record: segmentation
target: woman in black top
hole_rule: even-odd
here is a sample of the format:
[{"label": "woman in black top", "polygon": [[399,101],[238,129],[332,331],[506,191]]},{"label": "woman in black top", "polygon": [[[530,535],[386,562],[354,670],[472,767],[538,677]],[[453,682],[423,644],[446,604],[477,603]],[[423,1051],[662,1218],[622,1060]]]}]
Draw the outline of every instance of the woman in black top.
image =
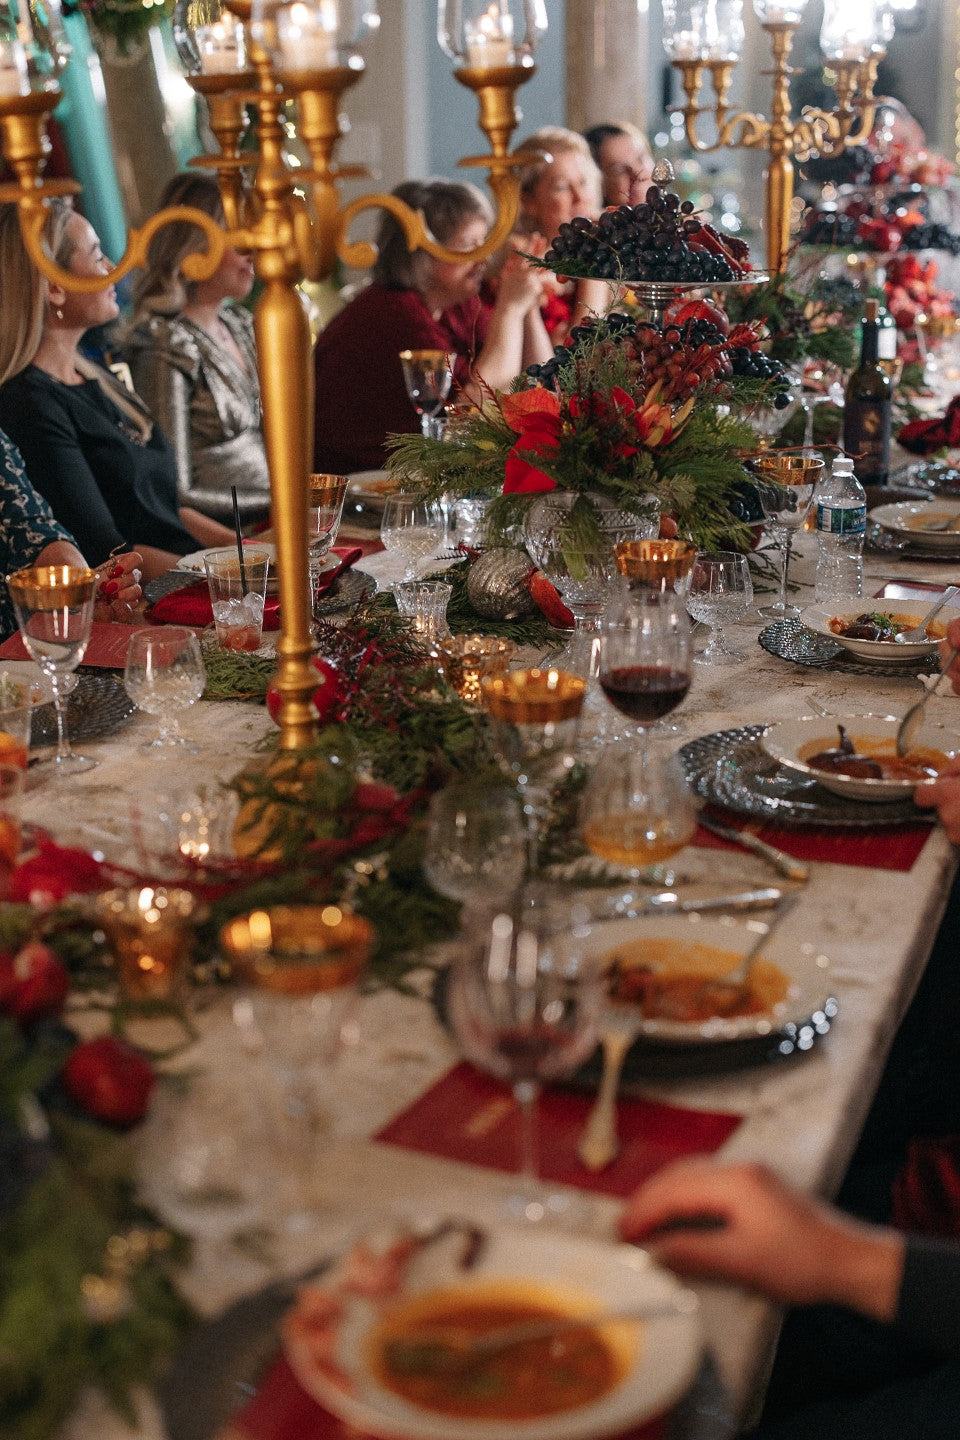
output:
[{"label": "woman in black top", "polygon": [[[38,275],[23,246],[16,206],[0,206],[0,425],[19,448],[35,486],[93,564],[99,564],[116,548],[134,546],[143,556],[143,572],[148,579],[169,569],[178,557],[199,547],[232,543],[233,535],[226,527],[177,502],[177,472],[173,452],[138,398],[79,353],[78,345],[86,330],[117,318],[118,309],[113,286],[86,295],[68,291]],[[79,276],[103,276],[110,268],[91,225],[63,202],[52,201],[45,229],[45,244],[58,263]]]}]

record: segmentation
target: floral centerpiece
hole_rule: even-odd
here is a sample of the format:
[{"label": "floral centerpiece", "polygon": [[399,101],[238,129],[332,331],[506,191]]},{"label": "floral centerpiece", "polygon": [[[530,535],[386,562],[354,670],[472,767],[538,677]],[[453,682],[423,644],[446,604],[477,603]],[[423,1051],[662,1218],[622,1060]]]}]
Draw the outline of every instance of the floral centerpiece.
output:
[{"label": "floral centerpiece", "polygon": [[592,507],[603,501],[641,517],[663,512],[674,516],[680,531],[704,548],[746,538],[737,501],[748,476],[743,462],[758,446],[750,415],[758,407],[784,404],[783,367],[761,351],[762,324],[730,325],[720,308],[693,300],[661,329],[619,312],[575,328],[570,339],[546,365],[530,368],[509,393],[489,393],[482,404],[459,407],[442,441],[411,435],[391,437],[391,469],[414,474],[428,494],[484,495],[490,498],[489,539],[513,534],[532,498],[558,488],[582,496],[583,523],[589,526]]}]

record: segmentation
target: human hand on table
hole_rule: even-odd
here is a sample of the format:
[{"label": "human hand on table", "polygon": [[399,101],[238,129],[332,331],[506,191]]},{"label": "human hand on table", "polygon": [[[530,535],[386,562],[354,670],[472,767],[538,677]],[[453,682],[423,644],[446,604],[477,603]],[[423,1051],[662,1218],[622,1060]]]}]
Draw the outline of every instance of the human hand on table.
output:
[{"label": "human hand on table", "polygon": [[97,619],[136,623],[142,618],[141,605],[143,597],[140,583],[142,558],[138,551],[133,550],[113,557],[96,569],[97,581],[95,614]]},{"label": "human hand on table", "polygon": [[[960,648],[960,619],[951,621],[944,638],[940,643],[941,662],[945,661],[951,649]],[[960,695],[960,655],[954,661],[947,672],[951,680],[953,690]]]},{"label": "human hand on table", "polygon": [[[857,1223],[823,1203],[795,1191],[762,1166],[722,1166],[709,1161],[693,1160],[667,1166],[632,1196],[620,1219],[620,1235],[651,1250],[658,1260],[682,1275],[735,1282],[785,1304],[841,1304],[886,1322],[894,1318],[902,1273],[904,1242],[898,1234]],[[706,1218],[715,1223],[709,1229],[682,1228],[682,1222]]]}]

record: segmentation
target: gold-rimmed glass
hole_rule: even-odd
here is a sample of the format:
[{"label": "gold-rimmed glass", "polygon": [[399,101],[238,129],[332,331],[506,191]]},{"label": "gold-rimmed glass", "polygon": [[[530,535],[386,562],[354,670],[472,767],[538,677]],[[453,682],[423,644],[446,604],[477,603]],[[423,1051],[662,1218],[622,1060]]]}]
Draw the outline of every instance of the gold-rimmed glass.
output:
[{"label": "gold-rimmed glass", "polygon": [[484,680],[505,673],[516,650],[514,642],[504,638],[479,634],[451,636],[441,644],[441,661],[446,677],[461,698],[472,704],[482,704],[482,684]]},{"label": "gold-rimmed glass", "polygon": [[614,556],[618,572],[625,578],[631,589],[640,586],[659,591],[673,590],[684,595],[689,587],[689,579],[698,553],[695,544],[686,540],[653,538],[623,541],[614,546]]},{"label": "gold-rimmed glass", "polygon": [[583,677],[558,669],[526,668],[483,679],[481,686],[483,704],[489,716],[492,747],[502,769],[513,778],[522,796],[529,832],[528,867],[531,873],[536,870],[541,825],[546,815],[551,791],[573,767],[576,741],[587,683]]},{"label": "gold-rimmed glass", "polygon": [[7,577],[8,590],[22,637],[28,653],[50,680],[57,723],[57,749],[47,762],[59,776],[81,773],[97,765],[98,760],[78,754],[71,749],[66,729],[63,701],[63,681],[81,662],[89,642],[93,617],[96,576],[92,570],[73,566],[41,566],[22,569]]},{"label": "gold-rimmed glass", "polygon": [[311,555],[325,556],[335,542],[341,521],[348,480],[347,476],[325,473],[317,473],[309,475],[308,490],[308,539]]},{"label": "gold-rimmed glass", "polygon": [[790,619],[798,617],[801,609],[787,601],[788,573],[794,532],[802,528],[812,507],[815,489],[824,469],[824,460],[819,454],[771,454],[760,456],[754,463],[757,486],[768,528],[778,542],[780,550],[779,598],[770,605],[759,607],[759,614],[770,619]]}]

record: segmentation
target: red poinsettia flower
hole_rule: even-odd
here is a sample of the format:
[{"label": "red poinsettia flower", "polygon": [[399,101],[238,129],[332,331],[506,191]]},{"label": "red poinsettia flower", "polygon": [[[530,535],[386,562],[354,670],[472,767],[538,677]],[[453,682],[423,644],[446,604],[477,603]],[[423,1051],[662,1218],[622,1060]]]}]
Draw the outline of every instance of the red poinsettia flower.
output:
[{"label": "red poinsettia flower", "polygon": [[519,493],[553,490],[556,484],[546,473],[535,466],[528,457],[554,458],[558,454],[562,432],[559,397],[553,392],[539,387],[530,390],[502,396],[500,400],[501,412],[507,424],[518,437],[506,459],[504,493]]}]

